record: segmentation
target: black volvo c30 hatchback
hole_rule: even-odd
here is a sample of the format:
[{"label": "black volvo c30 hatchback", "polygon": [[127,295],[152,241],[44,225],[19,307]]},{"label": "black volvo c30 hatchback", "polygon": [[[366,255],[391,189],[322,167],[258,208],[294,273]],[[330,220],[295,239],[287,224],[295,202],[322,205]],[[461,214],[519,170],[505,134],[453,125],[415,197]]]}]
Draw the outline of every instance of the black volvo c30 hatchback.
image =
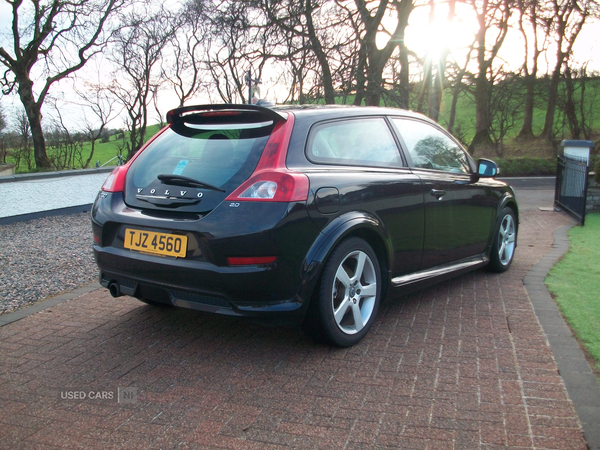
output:
[{"label": "black volvo c30 hatchback", "polygon": [[301,324],[316,339],[340,346],[351,346],[363,338],[372,325],[385,292],[401,294],[483,266],[502,273],[510,266],[517,243],[518,208],[512,188],[494,178],[499,169],[493,161],[479,160],[476,164],[456,140],[436,124],[420,115],[397,109],[360,107],[291,107],[270,109],[247,105],[208,105],[181,108],[168,112],[168,125],[125,165],[116,168],[103,185],[92,210],[95,257],[100,270],[100,281],[113,296],[130,295],[152,305],[168,305],[236,316],[245,316],[275,324]]}]

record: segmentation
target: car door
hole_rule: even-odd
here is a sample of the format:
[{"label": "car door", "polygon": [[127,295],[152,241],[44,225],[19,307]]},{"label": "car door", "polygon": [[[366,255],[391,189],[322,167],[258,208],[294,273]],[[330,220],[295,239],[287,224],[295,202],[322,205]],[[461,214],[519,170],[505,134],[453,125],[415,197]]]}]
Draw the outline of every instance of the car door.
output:
[{"label": "car door", "polygon": [[425,233],[421,269],[426,269],[455,262],[483,254],[487,246],[496,211],[498,201],[490,187],[478,182],[478,177],[473,175],[474,164],[462,147],[444,131],[431,123],[416,119],[399,117],[391,119],[398,131],[408,154],[409,164],[414,174],[421,179],[424,198],[425,218]]}]

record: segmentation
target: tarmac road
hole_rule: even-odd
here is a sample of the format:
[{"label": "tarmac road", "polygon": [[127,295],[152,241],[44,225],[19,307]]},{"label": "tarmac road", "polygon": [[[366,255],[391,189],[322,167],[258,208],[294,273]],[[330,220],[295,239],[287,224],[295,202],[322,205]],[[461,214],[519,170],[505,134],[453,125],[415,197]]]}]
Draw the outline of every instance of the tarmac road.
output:
[{"label": "tarmac road", "polygon": [[[520,210],[525,211],[537,210],[539,207],[546,208],[553,208],[554,204],[555,177],[513,177],[509,178],[498,178],[512,186],[515,191]],[[526,196],[524,191],[527,191]]]}]

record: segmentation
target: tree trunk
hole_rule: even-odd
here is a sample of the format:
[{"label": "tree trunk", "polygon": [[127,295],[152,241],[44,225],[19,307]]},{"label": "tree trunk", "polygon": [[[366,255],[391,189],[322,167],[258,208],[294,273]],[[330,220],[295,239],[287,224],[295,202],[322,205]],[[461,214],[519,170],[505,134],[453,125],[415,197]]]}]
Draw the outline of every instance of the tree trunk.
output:
[{"label": "tree trunk", "polygon": [[432,83],[432,62],[430,58],[427,58],[425,65],[423,79],[417,101],[417,107],[416,111],[420,113],[424,113],[424,108],[425,98],[428,98],[430,94],[429,90]]},{"label": "tree trunk", "polygon": [[380,106],[381,98],[381,94],[383,90],[383,66],[381,63],[380,58],[372,58],[368,67],[367,68],[367,83],[365,101],[367,106]]},{"label": "tree trunk", "polygon": [[566,91],[567,95],[564,112],[568,122],[571,136],[572,139],[580,139],[581,135],[581,128],[576,112],[575,104],[573,99],[574,89],[572,77],[570,68],[565,64],[567,66],[565,69],[565,77]]},{"label": "tree trunk", "polygon": [[326,104],[335,104],[335,94],[333,86],[333,81],[327,56],[323,50],[321,43],[316,33],[312,19],[313,8],[310,0],[306,2],[305,17],[310,40],[313,50],[321,68],[322,72],[321,76],[323,84],[325,99]]},{"label": "tree trunk", "polygon": [[445,51],[436,70],[436,75],[433,79],[429,103],[428,116],[438,123],[441,106],[445,82],[445,71],[447,60],[447,54]]},{"label": "tree trunk", "polygon": [[535,72],[527,74],[525,78],[526,88],[523,124],[517,136],[518,139],[525,140],[529,140],[534,138],[533,127],[533,119],[534,107],[535,91],[536,77]]},{"label": "tree trunk", "polygon": [[400,52],[399,59],[401,67],[400,74],[399,73],[400,85],[399,93],[400,99],[400,107],[405,109],[409,109],[410,95],[410,84],[409,77],[410,73],[409,70],[408,49],[404,44],[404,40],[399,44]]},{"label": "tree trunk", "polygon": [[409,51],[405,43],[405,34],[409,19],[410,14],[413,8],[412,2],[402,2],[402,12],[399,11],[399,27],[400,27],[398,48],[399,50],[399,60],[401,67],[399,76],[400,80],[400,108],[409,109],[410,93],[410,82],[409,77],[410,73],[409,62]]},{"label": "tree trunk", "polygon": [[[437,122],[439,118],[445,82],[446,82],[445,74],[446,70],[447,60],[450,50],[447,46],[445,46],[441,55],[440,60],[436,68],[436,73],[431,90],[428,115],[431,119]],[[455,14],[456,0],[449,0],[449,6],[448,23],[453,23],[455,18]]]},{"label": "tree trunk", "polygon": [[364,73],[366,64],[366,57],[364,47],[361,45],[359,49],[359,56],[356,69],[356,93],[355,98],[353,104],[355,106],[360,106],[364,97],[365,91],[366,78]]},{"label": "tree trunk", "polygon": [[469,147],[470,154],[474,156],[478,149],[489,149],[493,148],[493,143],[490,136],[489,129],[490,125],[489,108],[489,102],[487,72],[486,68],[481,68],[476,79],[475,95],[476,111],[476,118],[475,135]]},{"label": "tree trunk", "polygon": [[51,162],[47,156],[45,139],[43,133],[41,121],[42,117],[40,107],[34,100],[33,91],[33,82],[24,74],[16,78],[19,84],[18,91],[21,101],[24,106],[27,117],[29,121],[34,149],[34,156],[37,168],[42,169],[51,168]]},{"label": "tree trunk", "polygon": [[560,72],[560,68],[562,64],[562,59],[556,66],[552,74],[550,85],[548,91],[548,99],[547,108],[542,136],[546,138],[550,141],[553,141],[554,137],[554,120],[557,101]]},{"label": "tree trunk", "polygon": [[454,124],[456,116],[456,110],[457,106],[458,98],[462,90],[462,76],[455,84],[453,88],[453,93],[450,111],[448,123],[448,131],[452,134],[454,131]]}]

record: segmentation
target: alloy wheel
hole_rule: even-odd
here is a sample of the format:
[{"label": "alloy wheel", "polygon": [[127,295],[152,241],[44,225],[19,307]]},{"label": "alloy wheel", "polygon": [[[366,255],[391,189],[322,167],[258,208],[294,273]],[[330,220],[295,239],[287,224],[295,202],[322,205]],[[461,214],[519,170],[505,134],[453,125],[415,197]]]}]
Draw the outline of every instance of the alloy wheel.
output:
[{"label": "alloy wheel", "polygon": [[515,223],[512,215],[508,214],[504,217],[500,226],[498,239],[499,243],[498,253],[500,262],[504,265],[507,265],[512,259],[515,247]]},{"label": "alloy wheel", "polygon": [[332,305],[334,318],[337,325],[343,333],[351,335],[360,332],[369,321],[375,308],[377,292],[377,279],[375,267],[370,257],[363,251],[357,250],[348,254],[342,261],[337,269],[332,289]]}]

